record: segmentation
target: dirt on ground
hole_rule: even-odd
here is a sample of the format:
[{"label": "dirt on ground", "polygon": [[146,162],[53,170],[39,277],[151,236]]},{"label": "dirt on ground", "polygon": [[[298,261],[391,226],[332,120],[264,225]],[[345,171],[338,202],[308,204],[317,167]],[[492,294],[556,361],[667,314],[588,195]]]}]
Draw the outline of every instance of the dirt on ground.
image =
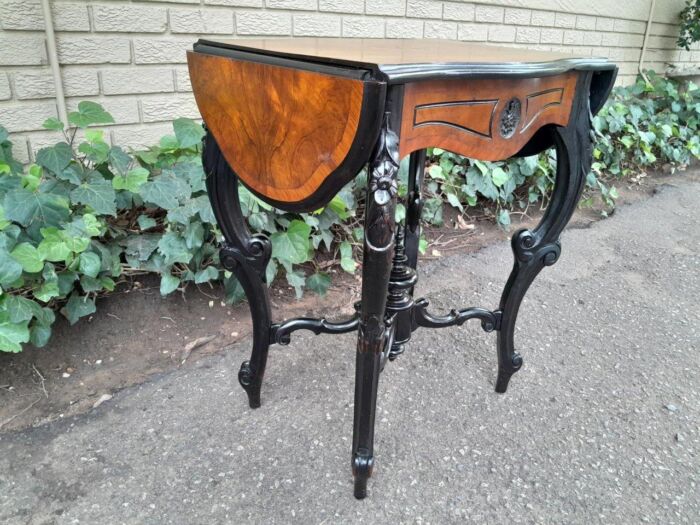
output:
[{"label": "dirt on ground", "polygon": [[[156,275],[135,280],[127,287],[99,301],[96,313],[72,326],[59,315],[51,342],[46,347],[39,349],[28,346],[19,354],[0,353],[0,432],[34,426],[89,410],[107,400],[118,390],[144,382],[154,375],[187,366],[206,355],[225,351],[232,344],[250,334],[251,328],[247,302],[230,307],[222,302],[223,292],[219,287],[190,286],[185,293],[160,297]],[[321,316],[330,313],[329,317],[338,318],[352,314],[354,302],[359,299],[360,282],[358,269],[355,276],[337,271],[333,272],[333,284],[324,298],[308,292],[301,300],[296,300],[292,290],[283,284],[275,284],[271,290],[273,318],[277,320],[299,316]],[[459,252],[475,252],[486,246],[507,239],[510,234],[498,227],[488,215],[458,218],[456,213],[445,214],[445,227],[428,229],[429,246],[423,258],[432,259]],[[673,175],[654,174],[619,186],[618,207],[652,196],[657,186],[689,178],[700,179],[700,173],[695,170]],[[602,203],[595,203],[593,207],[578,210],[569,227],[586,227],[602,218]],[[510,232],[522,227],[533,227],[541,215],[540,209],[530,209],[526,215],[514,216]],[[231,380],[236,381],[237,370],[231,370]]]}]

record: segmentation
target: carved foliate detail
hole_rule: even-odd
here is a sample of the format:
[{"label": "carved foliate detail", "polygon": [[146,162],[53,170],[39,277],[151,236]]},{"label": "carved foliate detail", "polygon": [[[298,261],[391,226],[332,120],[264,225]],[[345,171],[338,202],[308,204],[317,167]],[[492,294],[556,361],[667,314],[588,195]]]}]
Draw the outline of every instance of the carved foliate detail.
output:
[{"label": "carved foliate detail", "polygon": [[399,168],[398,137],[394,131],[390,129],[389,123],[388,113],[385,117],[384,122],[372,163],[372,169],[370,185],[370,192],[373,194],[375,202],[380,205],[384,205],[388,203],[392,197],[396,195],[397,191],[397,187],[396,174]]},{"label": "carved foliate detail", "polygon": [[504,138],[509,138],[514,134],[521,119],[521,101],[517,98],[511,98],[506,104],[501,113],[499,127],[500,134]]}]

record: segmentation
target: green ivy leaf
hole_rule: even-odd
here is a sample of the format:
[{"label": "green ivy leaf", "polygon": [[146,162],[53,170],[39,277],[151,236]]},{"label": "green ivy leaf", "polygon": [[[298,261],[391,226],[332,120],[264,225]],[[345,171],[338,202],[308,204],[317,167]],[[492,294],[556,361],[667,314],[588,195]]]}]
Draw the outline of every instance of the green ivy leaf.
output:
[{"label": "green ivy leaf", "polygon": [[329,208],[336,213],[341,220],[345,220],[351,215],[346,204],[346,203],[340,195],[336,195],[327,206]]},{"label": "green ivy leaf", "polygon": [[79,145],[78,151],[82,153],[91,161],[96,165],[101,164],[107,161],[109,156],[110,146],[100,139],[100,140],[88,142],[84,142]]},{"label": "green ivy leaf", "polygon": [[272,245],[272,256],[277,258],[281,262],[286,262],[292,264],[300,264],[309,260],[310,241],[309,239],[311,227],[301,220],[294,220],[290,223],[286,232],[275,232],[270,238]]},{"label": "green ivy leaf", "polygon": [[341,258],[340,263],[343,270],[351,274],[354,274],[357,264],[354,260],[352,252],[352,247],[349,242],[343,241],[340,245],[340,252]]},{"label": "green ivy leaf", "polygon": [[158,224],[154,219],[146,215],[140,215],[137,220],[138,225],[141,230],[146,230],[154,227]]},{"label": "green ivy leaf", "polygon": [[305,284],[306,279],[304,273],[300,271],[288,271],[286,274],[286,279],[289,285],[291,285],[294,289],[296,298],[299,299],[303,296],[303,288]]},{"label": "green ivy leaf", "polygon": [[119,146],[114,146],[109,149],[108,159],[109,165],[119,174],[125,174],[132,162],[132,158]]},{"label": "green ivy leaf", "polygon": [[99,104],[89,101],[81,101],[78,105],[78,110],[68,113],[68,120],[69,123],[80,128],[85,128],[88,126],[96,124],[106,124],[114,122],[113,117]]},{"label": "green ivy leaf", "polygon": [[81,296],[75,292],[70,295],[69,299],[65,305],[61,310],[61,313],[67,318],[71,325],[75,324],[80,318],[91,314],[95,313],[96,309],[94,300],[89,298],[88,296]]},{"label": "green ivy leaf", "polygon": [[187,248],[191,250],[195,250],[201,247],[204,241],[204,228],[200,222],[193,222],[188,224],[185,233],[185,240]]},{"label": "green ivy leaf", "polygon": [[219,276],[219,272],[218,269],[212,266],[209,266],[195,273],[194,280],[195,284],[199,284],[204,283],[211,281],[217,280]]},{"label": "green ivy leaf", "polygon": [[23,188],[19,188],[8,192],[5,196],[4,203],[5,217],[24,226],[28,226],[35,221],[44,226],[56,226],[63,222],[68,220],[70,214],[68,201],[59,195],[39,192],[32,192]]},{"label": "green ivy leaf", "polygon": [[64,129],[64,125],[62,121],[55,117],[51,117],[44,121],[42,127],[49,130],[57,131],[61,131]]},{"label": "green ivy leaf", "polygon": [[202,221],[211,224],[216,224],[216,221],[210,201],[207,195],[202,195],[192,200],[193,201],[200,217]]},{"label": "green ivy leaf", "polygon": [[180,278],[174,275],[173,275],[168,271],[161,274],[160,289],[160,293],[164,296],[169,294],[177,289],[180,285]]},{"label": "green ivy leaf", "polygon": [[7,288],[22,277],[22,268],[21,264],[11,257],[6,248],[0,246],[0,286]]},{"label": "green ivy leaf", "polygon": [[165,258],[165,264],[170,265],[178,262],[188,264],[192,256],[187,246],[185,239],[175,232],[166,232],[158,243],[158,250]]},{"label": "green ivy leaf", "polygon": [[127,238],[125,245],[125,250],[126,254],[135,257],[140,261],[144,261],[148,259],[158,246],[161,235],[157,234],[141,234],[139,235],[133,235]]},{"label": "green ivy leaf", "polygon": [[174,222],[179,223],[185,225],[189,224],[191,219],[197,212],[197,211],[193,202],[189,201],[185,205],[174,208],[168,211],[167,218],[169,222]]},{"label": "green ivy leaf", "polygon": [[450,192],[446,194],[447,199],[450,205],[460,210],[460,211],[464,211],[462,204],[456,194]]},{"label": "green ivy leaf", "polygon": [[11,255],[22,267],[25,272],[32,273],[40,272],[44,268],[44,263],[35,246],[27,242],[24,242],[19,244],[12,250]]},{"label": "green ivy leaf", "polygon": [[98,279],[91,277],[87,275],[82,275],[80,278],[80,285],[83,292],[87,293],[94,292],[98,292],[102,290],[102,283]]},{"label": "green ivy leaf", "polygon": [[80,272],[91,277],[96,278],[99,273],[101,269],[101,261],[100,256],[93,252],[84,252],[80,254],[79,262],[79,268]]},{"label": "green ivy leaf", "polygon": [[180,190],[180,181],[173,176],[161,175],[156,177],[152,180],[145,183],[140,187],[140,194],[145,201],[152,203],[159,207],[170,210],[179,206],[179,202],[177,196]]},{"label": "green ivy leaf", "polygon": [[439,165],[435,164],[428,169],[428,173],[432,179],[444,180],[445,179],[442,168]]},{"label": "green ivy leaf", "polygon": [[493,182],[496,187],[501,187],[511,178],[509,174],[499,166],[493,168],[491,172],[491,177]]},{"label": "green ivy leaf", "polygon": [[497,216],[497,220],[498,224],[506,228],[510,226],[511,222],[509,211],[505,209],[501,209],[498,214]]},{"label": "green ivy leaf", "polygon": [[50,325],[44,325],[33,323],[30,329],[30,341],[35,347],[40,348],[44,347],[49,341],[51,336],[52,330]]},{"label": "green ivy leaf", "polygon": [[241,301],[245,298],[245,292],[243,288],[237,279],[232,275],[231,275],[224,279],[225,299],[228,304],[234,304]]},{"label": "green ivy leaf", "polygon": [[72,151],[70,146],[64,142],[60,142],[53,146],[40,149],[37,153],[36,158],[36,163],[54,174],[59,174],[66,168],[72,159]]},{"label": "green ivy leaf", "polygon": [[73,202],[88,206],[98,214],[116,216],[116,195],[111,183],[106,180],[96,180],[89,182],[85,182],[70,192],[70,197]]},{"label": "green ivy leaf", "polygon": [[331,283],[330,275],[324,272],[317,272],[312,275],[307,279],[306,284],[307,288],[311,290],[321,296],[325,295]]},{"label": "green ivy leaf", "polygon": [[21,343],[25,343],[29,341],[30,337],[28,326],[28,321],[17,323],[11,321],[9,312],[5,311],[0,311],[0,351],[19,353],[22,349]]},{"label": "green ivy leaf", "polygon": [[63,296],[67,296],[75,287],[75,283],[78,279],[78,274],[73,271],[63,271],[59,273],[58,272],[57,276],[59,295]]},{"label": "green ivy leaf", "polygon": [[173,166],[173,171],[175,175],[186,180],[191,188],[192,192],[204,191],[206,189],[205,184],[205,177],[201,161],[198,156],[196,159],[184,161],[180,161]]},{"label": "green ivy leaf", "polygon": [[37,248],[37,253],[42,260],[54,262],[65,262],[70,256],[72,252],[71,248],[66,241],[65,237],[61,235],[60,229],[53,227],[40,229],[43,237]]},{"label": "green ivy leaf", "polygon": [[47,304],[51,299],[59,296],[60,294],[58,283],[57,279],[56,281],[48,281],[43,283],[39,288],[34,290],[33,294],[35,298]]},{"label": "green ivy leaf", "polygon": [[174,151],[179,148],[179,144],[176,137],[171,135],[167,135],[162,137],[159,141],[159,145],[163,150],[168,151]]},{"label": "green ivy leaf", "polygon": [[100,235],[102,229],[102,225],[98,219],[92,214],[87,213],[83,215],[82,220],[83,231],[88,235],[92,237]]},{"label": "green ivy leaf", "polygon": [[428,241],[424,238],[420,237],[422,238],[419,241],[419,253],[421,254],[425,254],[427,250],[428,246]]},{"label": "green ivy leaf", "polygon": [[119,175],[115,176],[112,180],[112,185],[115,190],[127,190],[133,193],[138,193],[140,188],[148,179],[149,173],[147,169],[140,167],[130,170],[125,176]]},{"label": "green ivy leaf", "polygon": [[202,126],[190,119],[184,118],[179,118],[173,121],[173,126],[178,143],[181,148],[188,148],[199,145],[204,135],[204,131]]},{"label": "green ivy leaf", "polygon": [[25,321],[29,321],[35,316],[35,312],[41,315],[41,307],[36,302],[21,296],[15,295],[8,295],[4,302],[4,308],[9,314],[10,321],[14,323],[20,323]]},{"label": "green ivy leaf", "polygon": [[265,274],[265,281],[269,286],[274,280],[277,274],[278,267],[275,261],[271,258],[268,263]]}]

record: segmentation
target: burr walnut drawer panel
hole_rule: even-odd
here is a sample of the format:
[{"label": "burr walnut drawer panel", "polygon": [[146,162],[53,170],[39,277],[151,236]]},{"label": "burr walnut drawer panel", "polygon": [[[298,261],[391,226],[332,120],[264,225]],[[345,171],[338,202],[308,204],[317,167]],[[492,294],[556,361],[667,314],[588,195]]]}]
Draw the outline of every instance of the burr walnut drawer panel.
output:
[{"label": "burr walnut drawer panel", "polygon": [[547,124],[567,125],[576,86],[577,72],[571,71],[561,75],[524,79],[499,79],[433,80],[411,83],[405,86],[401,126],[401,156],[426,147],[437,147],[482,160],[500,160],[514,155],[523,147],[539,128]]}]

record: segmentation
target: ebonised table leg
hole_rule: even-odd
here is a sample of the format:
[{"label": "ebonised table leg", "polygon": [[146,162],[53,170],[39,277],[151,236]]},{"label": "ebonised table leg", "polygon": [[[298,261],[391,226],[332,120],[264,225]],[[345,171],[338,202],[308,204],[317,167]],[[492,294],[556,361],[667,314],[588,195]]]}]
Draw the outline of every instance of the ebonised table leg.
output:
[{"label": "ebonised table leg", "polygon": [[510,378],[522,365],[522,358],[514,349],[514,329],[520,304],[529,287],[542,268],[552,265],[558,260],[560,253],[559,236],[576,208],[591,164],[592,144],[589,96],[591,72],[579,76],[569,124],[565,127],[552,127],[552,132],[556,150],[557,164],[555,187],[550,203],[542,219],[534,230],[523,229],[514,234],[511,241],[515,262],[500,301],[501,320],[497,338],[498,360],[498,373],[495,391],[501,393],[506,391]]},{"label": "ebonised table leg", "polygon": [[362,295],[356,356],[356,372],[352,464],[352,469],[355,481],[354,494],[359,500],[367,495],[367,482],[372,473],[374,458],[373,451],[377,390],[383,351],[391,339],[390,332],[394,328],[387,325],[385,312],[394,245],[395,213],[399,159],[398,154],[398,137],[389,127],[389,119],[387,114],[370,165],[370,175],[366,201],[362,279]]},{"label": "ebonised table leg", "polygon": [[234,273],[244,290],[249,303],[253,326],[253,347],[250,360],[243,363],[238,374],[238,379],[248,396],[250,408],[257,408],[261,406],[260,393],[270,342],[271,312],[267,286],[265,280],[265,271],[271,255],[271,244],[268,238],[262,234],[251,235],[246,225],[241,211],[238,193],[238,178],[228,165],[212,135],[208,131],[204,139],[203,162],[208,193],[217,222],[224,236],[225,241],[221,247],[219,257],[224,268]]}]

